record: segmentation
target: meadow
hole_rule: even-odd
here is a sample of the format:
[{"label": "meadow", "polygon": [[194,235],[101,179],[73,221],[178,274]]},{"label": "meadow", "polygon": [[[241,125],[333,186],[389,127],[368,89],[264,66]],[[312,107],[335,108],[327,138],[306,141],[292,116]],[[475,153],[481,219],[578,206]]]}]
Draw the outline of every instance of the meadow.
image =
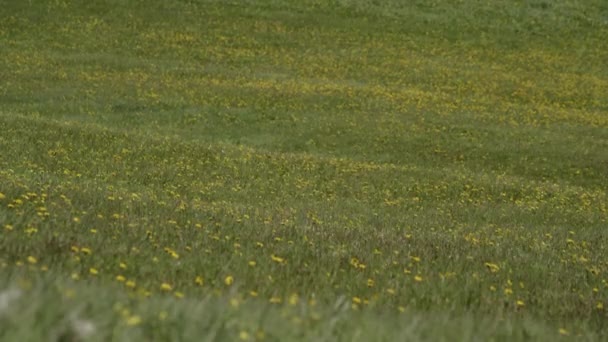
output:
[{"label": "meadow", "polygon": [[289,0],[249,1],[156,1],[10,0],[0,7],[0,340],[5,341],[481,341],[604,340],[608,333],[608,5],[604,0],[433,1]]}]

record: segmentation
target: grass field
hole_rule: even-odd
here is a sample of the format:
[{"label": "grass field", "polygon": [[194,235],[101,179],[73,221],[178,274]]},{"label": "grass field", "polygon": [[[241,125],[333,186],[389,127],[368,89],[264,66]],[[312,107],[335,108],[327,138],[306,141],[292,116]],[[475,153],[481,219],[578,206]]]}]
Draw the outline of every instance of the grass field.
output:
[{"label": "grass field", "polygon": [[603,340],[608,333],[608,3],[604,0],[422,1],[307,0],[303,1],[22,1],[10,0],[0,7],[0,341],[214,340],[273,341],[427,341]]}]

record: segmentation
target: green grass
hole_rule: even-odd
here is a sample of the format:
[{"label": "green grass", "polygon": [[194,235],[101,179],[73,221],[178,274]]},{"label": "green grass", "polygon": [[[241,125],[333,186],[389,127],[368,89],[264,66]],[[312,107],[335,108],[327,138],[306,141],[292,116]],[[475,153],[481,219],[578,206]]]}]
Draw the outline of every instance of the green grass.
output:
[{"label": "green grass", "polygon": [[0,340],[315,340],[369,341],[374,340],[600,340],[607,334],[608,286],[608,195],[608,5],[603,1],[275,1],[103,1],[9,1],[0,11]]}]

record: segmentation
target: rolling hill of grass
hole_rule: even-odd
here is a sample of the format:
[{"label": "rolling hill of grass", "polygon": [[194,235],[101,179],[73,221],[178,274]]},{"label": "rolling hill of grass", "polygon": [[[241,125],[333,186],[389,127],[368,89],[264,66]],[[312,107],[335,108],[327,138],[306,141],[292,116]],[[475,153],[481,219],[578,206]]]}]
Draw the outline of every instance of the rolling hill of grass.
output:
[{"label": "rolling hill of grass", "polygon": [[601,0],[511,1],[311,1],[9,1],[0,10],[0,341],[156,340],[331,341],[458,340],[601,340],[608,330],[608,4]]}]

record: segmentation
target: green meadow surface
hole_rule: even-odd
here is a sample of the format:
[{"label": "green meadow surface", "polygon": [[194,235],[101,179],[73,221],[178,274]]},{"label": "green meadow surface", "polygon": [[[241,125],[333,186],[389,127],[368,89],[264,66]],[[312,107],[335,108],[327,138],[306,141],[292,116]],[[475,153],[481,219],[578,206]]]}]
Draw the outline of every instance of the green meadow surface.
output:
[{"label": "green meadow surface", "polygon": [[419,1],[306,0],[302,1],[25,1],[9,0],[0,7],[0,341],[206,340],[211,341],[432,341],[603,340],[608,334],[608,7],[605,0]]}]

